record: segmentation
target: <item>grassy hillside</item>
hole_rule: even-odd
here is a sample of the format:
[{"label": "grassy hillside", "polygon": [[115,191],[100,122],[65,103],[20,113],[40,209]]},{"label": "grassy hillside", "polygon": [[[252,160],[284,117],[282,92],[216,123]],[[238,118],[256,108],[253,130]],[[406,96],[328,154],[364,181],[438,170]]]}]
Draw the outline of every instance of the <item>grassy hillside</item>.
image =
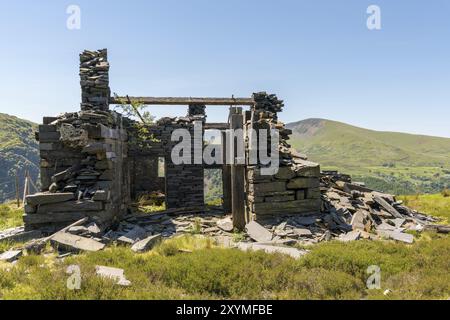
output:
[{"label": "grassy hillside", "polygon": [[425,193],[436,193],[450,185],[450,138],[443,138],[392,132],[381,132],[360,128],[339,122],[321,119],[309,119],[289,124],[286,126],[294,131],[290,142],[297,150],[308,155],[311,160],[321,163],[323,169],[336,169],[353,175],[354,179],[366,182],[369,186],[385,191],[400,194]]},{"label": "grassy hillside", "polygon": [[15,198],[15,174],[18,173],[20,182],[20,187],[23,188],[24,172],[27,167],[33,179],[35,182],[38,175],[39,167],[38,145],[34,137],[34,132],[38,126],[34,123],[4,114],[0,113],[0,203],[7,199]]},{"label": "grassy hillside", "polygon": [[441,218],[443,220],[439,222],[445,224],[450,224],[450,191],[446,190],[440,194],[412,195],[400,196],[399,199],[403,201],[405,205],[411,208],[419,211],[428,213],[432,212],[434,216]]}]

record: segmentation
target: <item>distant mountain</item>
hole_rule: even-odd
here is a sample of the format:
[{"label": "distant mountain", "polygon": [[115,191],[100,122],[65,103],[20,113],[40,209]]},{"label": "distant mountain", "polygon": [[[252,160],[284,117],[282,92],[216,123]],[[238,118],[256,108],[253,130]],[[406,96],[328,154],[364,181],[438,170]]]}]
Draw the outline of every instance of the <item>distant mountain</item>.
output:
[{"label": "distant mountain", "polygon": [[9,199],[15,198],[15,176],[18,175],[19,179],[19,187],[21,194],[23,191],[25,169],[28,169],[33,180],[36,182],[39,172],[39,158],[38,145],[34,137],[34,133],[37,129],[37,125],[31,122],[12,116],[6,114],[0,113],[0,203]]},{"label": "distant mountain", "polygon": [[393,132],[383,132],[365,129],[334,121],[322,119],[308,119],[288,124],[287,127],[293,130],[290,142],[297,150],[308,155],[310,160],[318,162],[326,169],[337,169],[346,173],[352,174],[355,179],[366,182],[370,186],[385,191],[395,193],[410,193],[437,192],[450,185],[450,138],[444,138]]}]

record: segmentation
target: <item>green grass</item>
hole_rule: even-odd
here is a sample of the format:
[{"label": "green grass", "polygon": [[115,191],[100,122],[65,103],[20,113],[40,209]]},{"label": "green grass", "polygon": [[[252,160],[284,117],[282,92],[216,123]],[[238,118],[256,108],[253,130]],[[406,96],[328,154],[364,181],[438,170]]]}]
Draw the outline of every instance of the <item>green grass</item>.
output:
[{"label": "green grass", "polygon": [[389,132],[380,132],[356,127],[339,122],[321,119],[309,119],[287,125],[294,131],[290,143],[301,152],[306,154],[313,161],[320,163],[323,169],[336,169],[344,173],[350,174],[357,181],[362,181],[372,188],[396,194],[436,193],[450,186],[450,138],[444,138]]},{"label": "green grass", "polygon": [[17,208],[16,204],[14,203],[7,203],[3,204],[0,204],[0,231],[6,229],[15,227],[23,225],[22,214],[23,216],[23,208]]},{"label": "green grass", "polygon": [[[56,260],[49,251],[48,255],[22,257],[17,265],[6,271],[6,265],[0,265],[0,298],[7,299],[367,299],[447,299],[450,295],[450,279],[447,275],[450,267],[450,237],[425,236],[414,245],[364,241],[344,244],[336,242],[326,243],[315,246],[309,254],[302,259],[295,260],[287,256],[257,252],[244,252],[234,249],[224,249],[215,247],[211,240],[197,236],[185,236],[164,242],[151,252],[139,255],[124,247],[112,247],[100,252],[84,254],[67,258],[63,261]],[[102,265],[123,268],[126,276],[133,284],[129,287],[116,286],[113,281],[99,278],[95,274],[95,265]],[[69,276],[65,273],[66,267],[73,264],[80,265],[82,279],[81,290],[67,290],[66,283]],[[378,265],[381,269],[381,290],[368,290],[365,285],[367,277],[366,270],[369,265]],[[381,293],[386,289],[391,289],[393,293],[386,297]]]},{"label": "green grass", "polygon": [[402,196],[398,197],[399,200],[403,200],[405,205],[413,209],[417,210],[421,212],[428,213],[433,215],[444,219],[443,223],[450,223],[450,197],[446,196],[442,194],[435,194],[431,195],[414,195]]}]

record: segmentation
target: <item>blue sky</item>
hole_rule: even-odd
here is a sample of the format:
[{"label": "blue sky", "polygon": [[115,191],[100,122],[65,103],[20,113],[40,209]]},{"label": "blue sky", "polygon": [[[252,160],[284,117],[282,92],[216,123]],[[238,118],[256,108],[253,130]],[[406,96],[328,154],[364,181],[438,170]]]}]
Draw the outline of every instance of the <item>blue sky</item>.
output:
[{"label": "blue sky", "polygon": [[[78,54],[84,49],[109,48],[111,90],[120,94],[155,96],[250,96],[252,92],[263,90],[275,93],[286,102],[286,109],[279,117],[286,122],[313,117],[327,118],[377,130],[400,131],[450,137],[450,2],[445,0],[416,1],[344,0],[273,1],[251,0],[238,0],[90,1],[10,1],[0,0],[0,31],[1,39],[0,62],[0,111],[38,122],[46,115],[78,110],[80,99],[78,71]],[[375,3],[381,8],[382,30],[370,31],[366,28],[367,7]],[[66,29],[66,9],[72,3],[81,8],[81,30]],[[149,110],[157,116],[185,114],[185,107],[153,107]],[[226,110],[211,106],[208,110],[208,120],[213,122],[226,120]]]}]

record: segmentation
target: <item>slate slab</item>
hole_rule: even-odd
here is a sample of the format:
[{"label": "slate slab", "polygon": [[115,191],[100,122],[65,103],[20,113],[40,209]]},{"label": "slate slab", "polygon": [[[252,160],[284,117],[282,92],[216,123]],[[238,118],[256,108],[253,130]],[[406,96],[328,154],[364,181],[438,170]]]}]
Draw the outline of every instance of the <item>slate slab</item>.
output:
[{"label": "slate slab", "polygon": [[5,252],[0,255],[0,261],[12,262],[16,260],[22,255],[22,251],[20,250],[10,250]]},{"label": "slate slab", "polygon": [[72,193],[37,193],[35,194],[26,196],[26,200],[27,204],[33,206],[63,202],[75,199],[75,195]]},{"label": "slate slab", "polygon": [[33,230],[31,231],[25,231],[17,233],[16,233],[2,237],[0,237],[0,243],[3,242],[25,242],[30,241],[30,240],[39,238],[42,236],[42,232],[38,230]]},{"label": "slate slab", "polygon": [[118,238],[117,241],[126,244],[130,244],[132,245],[138,241],[144,239],[147,235],[147,231],[141,227],[137,226],[135,226],[135,227],[123,235]]},{"label": "slate slab", "polygon": [[162,237],[161,234],[156,234],[158,235],[153,235],[148,237],[133,244],[131,248],[131,250],[138,253],[147,251],[151,249],[160,241]]},{"label": "slate slab", "polygon": [[414,241],[414,239],[413,235],[396,231],[393,231],[383,230],[378,232],[381,235],[397,241],[406,242],[404,243],[412,244]]},{"label": "slate slab", "polygon": [[357,211],[353,216],[351,222],[351,223],[353,230],[365,230],[365,218],[364,214],[360,211]]},{"label": "slate slab", "polygon": [[268,242],[272,240],[273,236],[273,234],[265,228],[255,221],[252,221],[245,226],[247,233],[250,237],[251,238],[257,242]]},{"label": "slate slab", "polygon": [[225,218],[218,221],[217,222],[217,226],[221,229],[227,232],[232,232],[234,228],[233,225],[232,220],[229,218]]},{"label": "slate slab", "polygon": [[312,236],[312,232],[308,229],[304,228],[296,228],[292,230],[295,232],[293,233],[301,237],[305,236],[306,237]]},{"label": "slate slab", "polygon": [[237,244],[237,248],[243,251],[253,250],[254,251],[264,250],[267,253],[279,253],[288,255],[295,259],[297,259],[309,252],[305,250],[300,250],[295,248],[287,247],[276,246],[263,244],[253,243],[247,243],[241,242]]},{"label": "slate slab", "polygon": [[373,200],[377,203],[384,209],[390,213],[390,214],[396,218],[398,218],[402,219],[403,217],[400,213],[385,200],[380,196],[378,195],[374,195],[373,198]]},{"label": "slate slab", "polygon": [[66,249],[70,251],[88,251],[93,252],[102,250],[105,246],[105,244],[99,242],[92,239],[87,238],[63,232],[59,232],[52,236],[51,243],[53,244]]},{"label": "slate slab", "polygon": [[345,234],[341,234],[338,239],[341,241],[346,242],[354,241],[359,240],[361,236],[361,232],[359,230],[356,230],[349,232]]}]

